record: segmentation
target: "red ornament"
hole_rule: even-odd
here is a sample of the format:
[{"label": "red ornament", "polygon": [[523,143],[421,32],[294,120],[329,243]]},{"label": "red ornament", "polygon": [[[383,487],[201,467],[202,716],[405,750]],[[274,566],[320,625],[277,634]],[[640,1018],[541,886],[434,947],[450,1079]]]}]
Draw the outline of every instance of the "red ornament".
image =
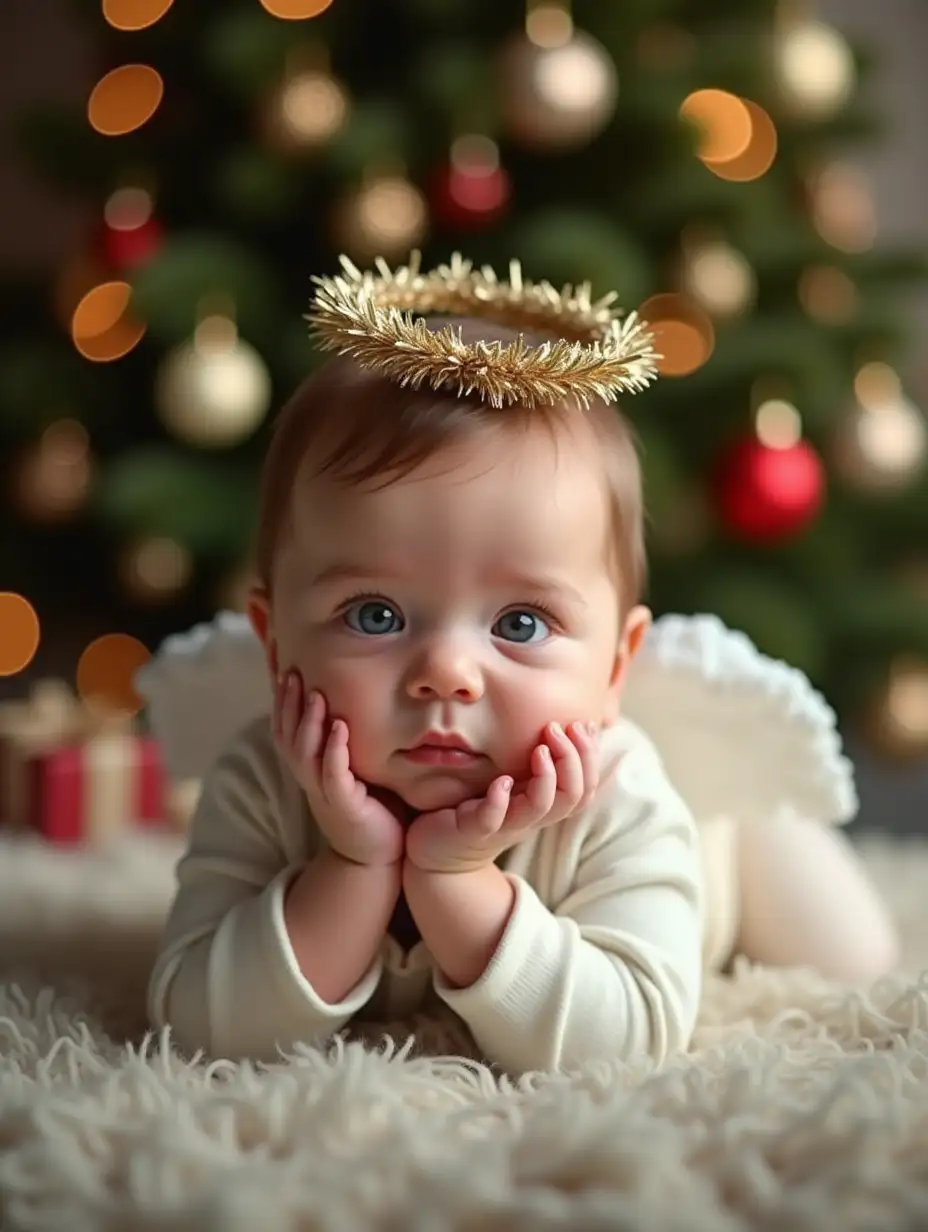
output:
[{"label": "red ornament", "polygon": [[755,542],[771,542],[788,538],[802,530],[813,521],[822,506],[825,490],[824,468],[818,454],[807,441],[801,440],[779,447],[766,444],[755,436],[735,442],[721,458],[715,477],[715,492],[718,509],[727,529],[739,538]]},{"label": "red ornament", "polygon": [[493,224],[503,215],[509,202],[511,187],[508,175],[500,165],[471,162],[453,162],[439,171],[433,179],[431,196],[434,212],[444,224],[453,228],[474,230]]},{"label": "red ornament", "polygon": [[131,227],[116,227],[104,223],[100,237],[100,248],[103,256],[109,266],[118,270],[128,270],[141,265],[156,255],[163,243],[164,233],[162,226],[154,217],[149,217],[138,225]]}]

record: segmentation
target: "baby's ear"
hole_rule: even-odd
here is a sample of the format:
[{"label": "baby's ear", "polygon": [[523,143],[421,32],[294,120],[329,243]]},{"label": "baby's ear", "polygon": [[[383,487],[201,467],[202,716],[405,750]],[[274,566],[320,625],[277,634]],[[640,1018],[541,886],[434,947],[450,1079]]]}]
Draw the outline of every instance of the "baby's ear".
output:
[{"label": "baby's ear", "polygon": [[626,618],[623,629],[622,642],[626,663],[630,663],[640,649],[646,635],[653,623],[653,616],[651,610],[641,604],[631,610]]},{"label": "baby's ear", "polygon": [[638,605],[629,612],[624,621],[611,676],[607,700],[607,712],[604,718],[607,723],[614,723],[619,715],[622,692],[629,667],[638,652],[653,621],[652,613],[646,606]]},{"label": "baby's ear", "polygon": [[248,619],[255,634],[264,647],[269,669],[275,680],[278,672],[278,658],[276,641],[273,636],[271,626],[271,617],[270,596],[265,586],[253,586],[249,591],[246,606]]}]

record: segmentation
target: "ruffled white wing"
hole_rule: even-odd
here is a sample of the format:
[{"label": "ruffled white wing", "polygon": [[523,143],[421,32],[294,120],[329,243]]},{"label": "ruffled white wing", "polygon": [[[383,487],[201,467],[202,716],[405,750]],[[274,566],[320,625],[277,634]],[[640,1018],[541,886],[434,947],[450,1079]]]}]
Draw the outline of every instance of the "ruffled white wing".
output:
[{"label": "ruffled white wing", "polygon": [[662,758],[670,779],[700,821],[722,816],[768,820],[787,810],[826,823],[843,824],[857,812],[857,797],[851,763],[843,753],[834,712],[801,671],[763,655],[743,633],[729,630],[715,615],[668,615],[656,620],[629,670],[623,706],[626,716],[651,738]]},{"label": "ruffled white wing", "polygon": [[252,720],[271,711],[272,699],[270,681],[263,648],[245,615],[228,611],[219,613],[211,622],[199,624],[187,632],[169,637],[136,675],[134,685],[144,701],[150,728],[161,745],[163,759],[170,778],[175,782],[201,778],[225,746]]}]

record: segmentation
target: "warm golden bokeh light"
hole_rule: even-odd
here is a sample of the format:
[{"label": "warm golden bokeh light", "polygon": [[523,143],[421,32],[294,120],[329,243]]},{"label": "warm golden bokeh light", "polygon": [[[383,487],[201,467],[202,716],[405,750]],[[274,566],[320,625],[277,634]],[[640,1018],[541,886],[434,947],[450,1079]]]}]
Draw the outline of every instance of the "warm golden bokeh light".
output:
[{"label": "warm golden bokeh light", "polygon": [[858,296],[856,287],[848,275],[838,268],[829,266],[814,266],[803,272],[797,285],[800,302],[808,315],[825,324],[838,324],[852,319],[858,305]]},{"label": "warm golden bokeh light", "polygon": [[705,165],[719,178],[733,182],[748,182],[759,178],[767,172],[776,158],[778,143],[776,128],[769,114],[756,103],[746,99],[741,100],[748,113],[751,126],[750,138],[745,148],[732,158],[704,158]]},{"label": "warm golden bokeh light", "polygon": [[682,103],[680,109],[681,117],[696,126],[700,134],[698,157],[705,162],[724,162],[732,160],[743,154],[752,139],[752,117],[745,101],[730,93],[719,89],[700,89],[690,94]]},{"label": "warm golden bokeh light", "polygon": [[715,344],[715,331],[709,315],[692,301],[677,293],[655,295],[640,306],[639,316],[649,324],[654,335],[656,350],[663,356],[657,362],[658,369],[663,376],[686,376],[704,365],[713,352]]},{"label": "warm golden bokeh light", "polygon": [[78,664],[76,678],[77,691],[84,701],[134,715],[142,708],[143,703],[134,686],[135,673],[152,657],[143,643],[129,635],[116,633],[100,636],[83,651]]},{"label": "warm golden bokeh light", "polygon": [[877,235],[878,223],[875,206],[867,177],[861,169],[842,163],[836,163],[827,167],[814,178],[811,185],[813,222],[822,238],[833,247],[843,252],[854,253],[865,252],[873,246]]},{"label": "warm golden bokeh light", "polygon": [[97,362],[108,362],[122,357],[135,347],[145,332],[145,326],[134,317],[130,311],[131,287],[127,282],[117,280],[100,284],[84,295],[74,312],[71,323],[71,334],[75,347],[85,358]]},{"label": "warm golden bokeh light", "polygon": [[259,0],[265,10],[273,16],[283,20],[303,20],[316,17],[330,7],[332,0]]},{"label": "warm golden bokeh light", "polygon": [[77,512],[87,500],[93,479],[93,464],[88,433],[82,424],[75,420],[63,419],[52,424],[45,430],[37,443],[27,446],[11,478],[11,492],[18,508],[29,520],[43,523],[53,523],[65,520]]},{"label": "warm golden bokeh light", "polygon": [[134,230],[148,222],[153,212],[153,203],[151,195],[145,188],[128,186],[116,190],[107,201],[104,208],[104,218],[107,226],[115,230]]},{"label": "warm golden bokeh light", "polygon": [[11,592],[0,592],[0,676],[12,676],[24,670],[33,659],[40,641],[40,624],[36,611],[24,596]]},{"label": "warm golden bokeh light", "polygon": [[769,449],[790,449],[797,445],[802,438],[802,423],[798,410],[790,403],[782,399],[772,398],[763,402],[757,409],[755,415],[755,430],[758,440]]},{"label": "warm golden bokeh light", "polygon": [[126,135],[144,125],[156,111],[163,97],[164,83],[159,73],[151,66],[140,64],[129,64],[116,68],[101,79],[93,89],[88,102],[88,120],[95,130],[106,136]]},{"label": "warm golden bokeh light", "polygon": [[149,27],[162,18],[173,5],[174,0],[102,0],[102,11],[104,19],[113,27],[123,31],[138,31]]},{"label": "warm golden bokeh light", "polygon": [[539,3],[530,4],[526,18],[525,30],[528,40],[537,47],[548,49],[566,45],[572,37],[574,28],[572,16],[566,5],[543,0]]}]

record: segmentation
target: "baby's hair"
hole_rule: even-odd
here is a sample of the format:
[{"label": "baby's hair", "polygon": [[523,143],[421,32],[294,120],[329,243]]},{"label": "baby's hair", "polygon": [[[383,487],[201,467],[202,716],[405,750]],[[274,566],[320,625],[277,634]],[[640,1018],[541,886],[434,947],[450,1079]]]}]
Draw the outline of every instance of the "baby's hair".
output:
[{"label": "baby's hair", "polygon": [[[582,416],[595,434],[611,509],[611,566],[617,581],[623,613],[639,602],[647,584],[642,483],[635,438],[630,424],[616,407],[600,400],[585,408],[563,403],[550,406],[494,408],[480,399],[424,387],[416,391],[365,369],[346,355],[328,360],[299,386],[276,417],[262,472],[256,555],[257,580],[270,594],[275,554],[287,529],[296,477],[308,455],[320,458],[314,473],[329,475],[346,484],[375,482],[381,488],[407,475],[436,454],[477,432],[525,432],[542,423],[557,443],[557,431]],[[429,326],[437,329],[449,324],[460,329],[465,343],[480,341],[510,343],[522,332],[475,318],[426,317]],[[526,332],[526,341],[538,345],[542,340]]]}]

